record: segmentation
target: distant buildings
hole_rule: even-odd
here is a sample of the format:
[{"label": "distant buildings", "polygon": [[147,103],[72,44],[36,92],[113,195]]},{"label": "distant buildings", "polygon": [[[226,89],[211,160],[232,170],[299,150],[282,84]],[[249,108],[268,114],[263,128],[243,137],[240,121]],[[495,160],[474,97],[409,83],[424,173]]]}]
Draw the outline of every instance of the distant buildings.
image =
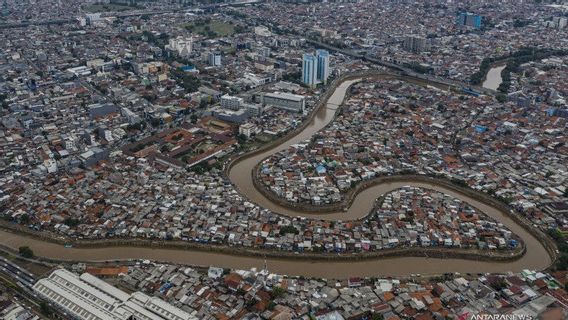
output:
[{"label": "distant buildings", "polygon": [[457,24],[460,26],[466,26],[476,28],[480,28],[482,24],[482,17],[479,15],[467,12],[460,12],[458,15],[457,20]]},{"label": "distant buildings", "polygon": [[262,104],[264,105],[273,106],[290,111],[297,112],[299,113],[304,111],[305,105],[305,98],[302,96],[286,93],[265,93],[262,98]]},{"label": "distant buildings", "polygon": [[302,82],[310,87],[314,87],[318,83],[326,83],[330,73],[329,64],[330,55],[328,51],[320,49],[316,51],[316,55],[310,54],[304,54],[303,58],[302,71]]},{"label": "distant buildings", "polygon": [[404,40],[403,47],[406,51],[418,53],[420,52],[427,51],[430,49],[430,43],[428,39],[422,37],[416,36],[406,36]]},{"label": "distant buildings", "polygon": [[209,53],[208,61],[210,66],[221,66],[222,64],[221,57],[221,53],[217,51]]},{"label": "distant buildings", "polygon": [[170,319],[175,320],[198,319],[190,314],[156,297],[150,297],[140,292],[129,294],[87,273],[80,276],[63,269],[53,271],[50,276],[40,280],[33,286],[33,290],[40,296],[66,312],[75,319],[87,320],[96,319],[120,320],[125,319]]},{"label": "distant buildings", "polygon": [[544,25],[550,28],[563,29],[568,25],[568,18],[564,17],[553,17],[552,20],[546,21],[545,20]]}]

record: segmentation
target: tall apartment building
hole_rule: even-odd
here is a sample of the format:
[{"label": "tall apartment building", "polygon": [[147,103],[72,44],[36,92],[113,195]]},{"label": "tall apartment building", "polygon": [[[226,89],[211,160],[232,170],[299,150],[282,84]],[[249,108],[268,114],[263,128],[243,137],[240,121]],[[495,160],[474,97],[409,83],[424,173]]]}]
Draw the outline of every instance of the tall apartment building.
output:
[{"label": "tall apartment building", "polygon": [[430,48],[430,43],[428,39],[422,37],[416,36],[406,36],[404,40],[403,47],[406,51],[414,52],[419,53],[419,52],[428,51]]},{"label": "tall apartment building", "polygon": [[329,78],[330,72],[329,63],[330,65],[330,57],[329,52],[325,50],[320,49],[316,51],[316,55],[310,54],[304,54],[303,58],[302,71],[302,82],[308,86],[313,87],[319,83],[327,83],[327,79]]},{"label": "tall apartment building", "polygon": [[317,84],[316,79],[317,81],[317,60],[315,56],[311,54],[303,54],[302,75],[302,82],[308,86],[313,87]]},{"label": "tall apartment building", "polygon": [[458,15],[457,20],[457,24],[460,26],[466,26],[476,28],[480,28],[482,23],[482,17],[479,15],[473,13],[467,12],[460,12]]},{"label": "tall apartment building", "polygon": [[317,63],[317,79],[325,84],[330,74],[330,67],[329,69],[330,57],[329,52],[326,50],[320,49],[316,51]]},{"label": "tall apartment building", "polygon": [[208,59],[209,65],[214,66],[221,66],[222,64],[221,57],[221,53],[216,51],[214,52],[209,53]]}]

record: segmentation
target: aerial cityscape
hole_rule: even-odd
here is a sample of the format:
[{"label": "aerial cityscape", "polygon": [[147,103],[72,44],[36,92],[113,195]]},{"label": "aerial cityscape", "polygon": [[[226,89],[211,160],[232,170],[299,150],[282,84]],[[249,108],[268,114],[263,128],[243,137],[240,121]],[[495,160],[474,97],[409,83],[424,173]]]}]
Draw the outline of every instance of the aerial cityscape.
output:
[{"label": "aerial cityscape", "polygon": [[568,311],[568,0],[0,0],[0,319],[145,320],[241,319],[306,320],[566,320]]}]

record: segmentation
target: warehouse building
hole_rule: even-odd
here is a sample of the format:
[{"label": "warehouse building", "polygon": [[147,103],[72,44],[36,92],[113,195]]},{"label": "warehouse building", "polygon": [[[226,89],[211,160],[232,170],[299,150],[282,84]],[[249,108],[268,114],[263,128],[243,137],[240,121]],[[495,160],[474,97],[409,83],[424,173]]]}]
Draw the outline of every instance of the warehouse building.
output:
[{"label": "warehouse building", "polygon": [[33,287],[34,291],[40,296],[67,313],[74,319],[89,320],[122,320],[132,318],[143,320],[178,320],[197,319],[196,317],[158,298],[149,296],[140,292],[128,294],[105,282],[92,275],[85,273],[80,276],[64,269],[58,269],[51,273],[49,277],[39,280]]},{"label": "warehouse building", "polygon": [[299,113],[304,111],[305,105],[305,98],[302,96],[293,94],[285,93],[267,93],[263,95],[263,106],[272,106],[276,107],[290,111]]}]

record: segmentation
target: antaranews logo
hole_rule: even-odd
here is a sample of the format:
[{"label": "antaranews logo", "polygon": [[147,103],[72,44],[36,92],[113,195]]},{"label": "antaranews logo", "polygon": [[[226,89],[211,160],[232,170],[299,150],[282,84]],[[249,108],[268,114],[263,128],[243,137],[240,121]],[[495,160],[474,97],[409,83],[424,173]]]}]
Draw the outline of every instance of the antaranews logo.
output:
[{"label": "antaranews logo", "polygon": [[529,315],[515,314],[471,314],[470,312],[466,312],[458,316],[458,320],[533,320],[533,317]]}]

